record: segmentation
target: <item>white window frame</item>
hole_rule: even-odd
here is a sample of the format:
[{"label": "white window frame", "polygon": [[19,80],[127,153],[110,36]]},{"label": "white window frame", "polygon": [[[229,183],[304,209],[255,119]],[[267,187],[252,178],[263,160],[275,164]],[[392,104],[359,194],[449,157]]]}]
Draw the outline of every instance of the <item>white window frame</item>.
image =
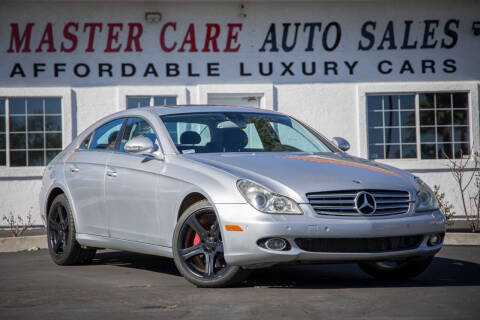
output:
[{"label": "white window frame", "polygon": [[197,95],[195,104],[208,104],[208,99],[209,95],[225,97],[251,97],[260,98],[260,102],[259,105],[261,109],[265,109],[274,110],[273,88],[273,84],[211,84],[206,85],[197,85]]},{"label": "white window frame", "polygon": [[176,97],[178,105],[187,104],[187,91],[186,87],[182,86],[143,86],[139,87],[133,86],[124,86],[118,88],[117,93],[117,101],[118,111],[127,110],[127,97],[152,96],[165,96]]},{"label": "white window frame", "polygon": [[[72,91],[70,87],[18,87],[6,88],[4,87],[0,89],[0,97],[8,99],[11,98],[41,98],[50,97],[61,98],[62,131],[62,150],[74,139],[72,111]],[[23,167],[16,167],[2,166],[0,169],[0,176],[17,177],[41,176],[45,166]],[[9,121],[6,121],[6,132],[9,132]],[[8,143],[7,146],[7,160],[9,156],[8,153]],[[6,111],[6,116],[8,115]]]},{"label": "white window frame", "polygon": [[[479,112],[478,89],[478,83],[469,81],[465,82],[417,82],[395,83],[379,83],[359,84],[357,87],[357,93],[358,129],[357,133],[358,141],[360,147],[358,156],[368,159],[368,139],[367,135],[368,129],[367,117],[368,117],[366,105],[367,95],[386,95],[428,93],[435,93],[468,92],[469,106],[469,131],[470,147],[475,150],[479,150],[480,135],[479,131]],[[399,167],[403,169],[447,169],[448,160],[444,159],[419,159],[377,159],[376,161]],[[418,125],[419,118],[418,109],[416,112],[417,123]],[[419,129],[417,125],[417,134]]]}]

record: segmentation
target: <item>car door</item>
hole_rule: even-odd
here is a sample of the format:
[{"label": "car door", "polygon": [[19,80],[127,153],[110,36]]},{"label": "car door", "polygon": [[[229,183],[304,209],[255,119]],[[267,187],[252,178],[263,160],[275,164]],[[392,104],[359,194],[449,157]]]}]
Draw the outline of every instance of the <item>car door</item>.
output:
[{"label": "car door", "polygon": [[114,238],[162,245],[167,239],[162,239],[159,217],[162,210],[157,194],[161,174],[165,163],[149,156],[128,153],[124,151],[125,144],[134,137],[143,136],[150,138],[155,146],[159,146],[157,136],[151,125],[141,117],[131,117],[127,121],[117,150],[107,162],[106,190],[105,194],[106,200],[106,207],[109,219],[109,226],[110,236]]},{"label": "car door", "polygon": [[65,166],[65,173],[67,184],[74,202],[77,215],[77,232],[81,233],[104,236],[108,236],[108,221],[104,203],[106,164],[114,149],[116,137],[121,129],[124,119],[116,119],[98,127],[95,131],[91,133],[71,155],[66,161]]}]

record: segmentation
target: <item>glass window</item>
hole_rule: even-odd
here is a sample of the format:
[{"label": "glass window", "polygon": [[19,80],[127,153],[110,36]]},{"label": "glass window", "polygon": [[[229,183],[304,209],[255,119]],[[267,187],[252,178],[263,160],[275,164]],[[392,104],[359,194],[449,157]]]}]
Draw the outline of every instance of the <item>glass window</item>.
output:
[{"label": "glass window", "polygon": [[5,166],[6,164],[6,138],[5,109],[6,103],[5,99],[0,98],[0,166]]},{"label": "glass window", "polygon": [[416,145],[416,134],[415,95],[409,94],[403,95],[367,95],[368,132],[369,152],[370,159],[396,159],[417,158]]},{"label": "glass window", "polygon": [[[46,166],[62,149],[62,127],[61,98],[31,97],[0,98],[0,166]],[[8,121],[9,127],[8,133],[6,130],[6,121]],[[7,152],[9,156],[9,163],[7,163]],[[7,149],[7,134],[9,142]],[[8,107],[8,118],[6,117]]]},{"label": "glass window", "polygon": [[94,133],[91,141],[89,147],[90,150],[114,150],[118,134],[119,134],[123,123],[124,119],[118,119],[107,123],[96,129]]},{"label": "glass window", "polygon": [[93,133],[90,133],[82,142],[79,147],[79,149],[85,150],[89,149],[90,142],[93,135]]},{"label": "glass window", "polygon": [[124,151],[124,147],[127,142],[136,137],[141,136],[146,137],[150,139],[154,145],[158,145],[157,138],[154,130],[148,122],[140,118],[129,118],[126,125],[123,136],[121,140],[120,147],[120,151]]},{"label": "glass window", "polygon": [[[323,139],[295,120],[283,115],[242,112],[212,112],[208,113],[193,113],[166,115],[161,117],[167,128],[174,126],[181,129],[176,130],[177,135],[173,135],[173,131],[169,131],[172,139],[181,153],[204,153],[229,152],[333,152],[323,140]],[[206,131],[209,135],[202,136]],[[177,137],[180,132],[179,142]]]},{"label": "glass window", "polygon": [[127,96],[127,109],[143,107],[154,106],[176,105],[176,100],[177,100],[176,96]]},{"label": "glass window", "polygon": [[[469,155],[470,150],[468,96],[468,92],[440,92],[438,93],[424,93],[397,95],[367,95],[367,111],[369,154],[370,159],[397,159],[412,158],[427,159],[458,158]],[[417,128],[419,128],[419,136],[417,137]],[[419,116],[417,121],[416,116],[417,111]]]}]

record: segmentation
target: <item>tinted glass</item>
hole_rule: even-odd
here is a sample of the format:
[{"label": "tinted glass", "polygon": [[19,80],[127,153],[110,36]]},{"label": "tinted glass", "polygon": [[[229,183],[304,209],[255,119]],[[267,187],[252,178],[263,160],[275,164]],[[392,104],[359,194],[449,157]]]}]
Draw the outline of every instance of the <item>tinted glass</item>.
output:
[{"label": "tinted glass", "polygon": [[206,145],[201,145],[202,138],[199,132],[192,130],[183,133],[177,141],[174,140],[175,136],[169,131],[171,137],[180,152],[185,153],[243,152],[332,152],[319,136],[300,123],[286,116],[270,114],[244,112],[212,112],[208,113],[193,113],[168,115],[160,117],[168,128],[180,124],[191,125],[192,129],[194,125],[201,124],[209,128],[211,139]]},{"label": "tinted glass", "polygon": [[91,150],[95,149],[100,150],[113,150],[115,147],[116,138],[119,133],[124,120],[125,119],[118,119],[103,125],[95,130],[94,135],[90,144],[90,148]]}]

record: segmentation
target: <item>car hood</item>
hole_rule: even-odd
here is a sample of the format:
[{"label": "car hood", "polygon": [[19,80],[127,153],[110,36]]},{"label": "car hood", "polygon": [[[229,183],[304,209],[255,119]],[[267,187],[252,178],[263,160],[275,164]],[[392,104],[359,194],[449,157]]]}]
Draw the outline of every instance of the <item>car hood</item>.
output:
[{"label": "car hood", "polygon": [[411,174],[401,170],[375,162],[351,156],[344,153],[326,153],[314,154],[292,153],[213,153],[211,154],[194,154],[182,155],[185,157],[225,171],[240,178],[250,179],[267,187],[273,191],[290,197],[299,202],[307,202],[305,193],[341,190],[378,189],[387,190],[402,190],[414,192],[415,188]]}]

